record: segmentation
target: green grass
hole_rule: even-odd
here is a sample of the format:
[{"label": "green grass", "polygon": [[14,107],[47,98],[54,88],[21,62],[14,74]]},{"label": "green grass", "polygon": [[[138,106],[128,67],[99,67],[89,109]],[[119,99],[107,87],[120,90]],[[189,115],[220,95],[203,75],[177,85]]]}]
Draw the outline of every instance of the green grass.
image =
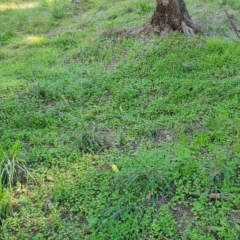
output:
[{"label": "green grass", "polygon": [[[9,152],[16,142],[20,144],[19,155],[35,180],[15,182],[11,193],[5,185],[0,187],[0,220],[1,226],[0,239],[184,239],[239,239],[240,170],[240,99],[239,95],[240,87],[240,46],[227,18],[223,15],[219,20],[218,2],[200,1],[186,1],[190,14],[212,31],[212,37],[198,36],[190,40],[178,33],[172,33],[163,40],[156,37],[144,39],[119,39],[115,37],[102,37],[101,32],[114,27],[135,27],[150,19],[155,6],[155,1],[89,1],[39,0],[33,4],[29,1],[0,2],[0,105],[0,148]],[[238,3],[223,1],[229,7],[236,22],[240,18]],[[119,172],[113,172],[112,164],[117,165]]]}]

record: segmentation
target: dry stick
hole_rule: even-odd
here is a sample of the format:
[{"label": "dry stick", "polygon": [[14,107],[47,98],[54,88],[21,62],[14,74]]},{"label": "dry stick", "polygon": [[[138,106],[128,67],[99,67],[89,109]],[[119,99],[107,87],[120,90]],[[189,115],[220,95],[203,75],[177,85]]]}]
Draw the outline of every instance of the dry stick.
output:
[{"label": "dry stick", "polygon": [[239,31],[234,23],[228,13],[226,9],[223,8],[221,3],[218,1],[218,2],[220,6],[227,16],[231,23],[232,27],[233,27],[236,34],[239,39],[240,39],[240,36],[238,32],[239,32]]},{"label": "dry stick", "polygon": [[223,10],[226,14],[231,23],[233,27],[235,32],[236,32],[237,37],[240,39],[240,34],[239,36],[238,30],[230,17],[227,11],[228,10],[223,9]]},{"label": "dry stick", "polygon": [[[225,195],[218,193],[211,193],[207,195],[207,197],[208,199],[213,201],[220,200],[227,201],[229,200],[228,195],[225,194]],[[197,198],[205,195],[202,194],[194,193],[190,193],[189,195],[194,198]],[[234,198],[235,198],[235,195],[230,195]]]}]

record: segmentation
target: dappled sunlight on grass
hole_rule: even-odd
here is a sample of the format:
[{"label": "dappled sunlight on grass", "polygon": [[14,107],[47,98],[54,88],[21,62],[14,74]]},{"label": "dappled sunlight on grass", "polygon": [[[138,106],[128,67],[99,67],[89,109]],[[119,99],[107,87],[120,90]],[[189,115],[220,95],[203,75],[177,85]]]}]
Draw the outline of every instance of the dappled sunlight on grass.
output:
[{"label": "dappled sunlight on grass", "polygon": [[45,38],[38,36],[29,36],[23,39],[23,43],[28,44],[36,44],[43,43],[45,39]]},{"label": "dappled sunlight on grass", "polygon": [[3,11],[9,9],[29,9],[37,7],[40,4],[37,2],[21,3],[17,3],[13,2],[11,3],[0,3],[0,11]]},{"label": "dappled sunlight on grass", "polygon": [[5,77],[0,80],[0,99],[5,99],[5,100],[10,98],[15,95],[16,91],[18,91],[23,85],[23,81],[19,80],[15,78],[5,78]]}]

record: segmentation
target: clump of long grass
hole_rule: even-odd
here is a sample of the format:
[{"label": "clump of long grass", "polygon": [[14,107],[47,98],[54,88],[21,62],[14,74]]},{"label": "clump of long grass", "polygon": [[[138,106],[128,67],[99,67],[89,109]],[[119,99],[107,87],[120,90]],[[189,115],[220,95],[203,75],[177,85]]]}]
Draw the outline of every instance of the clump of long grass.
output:
[{"label": "clump of long grass", "polygon": [[9,149],[9,145],[7,141],[2,145],[0,145],[0,181],[2,186],[6,186],[10,188],[11,190],[13,186],[15,186],[18,182],[22,183],[27,182],[29,177],[33,178],[32,177],[27,168],[27,165],[25,160],[20,158],[19,156],[20,148],[20,142],[16,141]]}]

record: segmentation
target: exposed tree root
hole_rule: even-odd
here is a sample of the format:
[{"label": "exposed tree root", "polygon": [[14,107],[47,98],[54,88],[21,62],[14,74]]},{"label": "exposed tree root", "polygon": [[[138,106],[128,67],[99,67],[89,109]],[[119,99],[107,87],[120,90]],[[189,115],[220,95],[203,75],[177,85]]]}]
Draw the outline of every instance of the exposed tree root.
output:
[{"label": "exposed tree root", "polygon": [[105,36],[112,35],[116,35],[120,37],[121,38],[137,38],[152,35],[154,32],[154,30],[150,24],[145,24],[141,26],[136,28],[119,28],[113,29],[103,32],[103,35],[107,35]]},{"label": "exposed tree root", "polygon": [[[160,37],[164,37],[166,35],[171,31],[170,27],[166,26],[164,28],[161,32],[158,27],[154,27],[151,23],[146,23],[136,28],[117,28],[106,31],[105,30],[102,34],[105,36],[116,35],[120,37],[121,38],[143,38],[147,36],[156,35]],[[182,20],[181,28],[177,30],[179,30],[183,32],[183,33],[190,37],[194,36],[195,34],[199,32],[203,33],[203,29],[199,24],[195,23],[191,20],[187,20],[186,22]]]},{"label": "exposed tree root", "polygon": [[181,25],[183,33],[191,37],[194,35],[194,32],[192,28],[188,26],[187,25],[183,20],[181,24]]}]

